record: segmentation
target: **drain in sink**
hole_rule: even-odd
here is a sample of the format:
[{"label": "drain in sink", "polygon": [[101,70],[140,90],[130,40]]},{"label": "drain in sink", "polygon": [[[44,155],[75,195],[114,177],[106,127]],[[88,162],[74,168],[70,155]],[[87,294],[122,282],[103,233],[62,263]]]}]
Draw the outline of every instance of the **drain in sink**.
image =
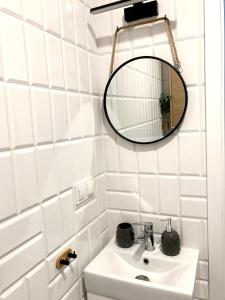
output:
[{"label": "drain in sink", "polygon": [[146,281],[150,281],[150,280],[147,276],[143,275],[139,275],[134,278],[136,279]]},{"label": "drain in sink", "polygon": [[149,264],[149,259],[148,258],[144,258],[143,260],[144,264],[147,264],[145,265]]}]

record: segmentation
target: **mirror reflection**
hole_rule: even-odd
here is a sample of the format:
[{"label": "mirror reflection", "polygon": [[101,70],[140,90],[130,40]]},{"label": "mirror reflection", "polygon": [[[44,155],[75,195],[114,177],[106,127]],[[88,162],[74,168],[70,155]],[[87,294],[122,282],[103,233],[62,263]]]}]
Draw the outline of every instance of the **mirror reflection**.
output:
[{"label": "mirror reflection", "polygon": [[105,111],[109,122],[115,131],[123,137],[131,141],[138,143],[151,143],[162,139],[172,133],[177,127],[181,121],[185,112],[187,101],[187,94],[185,85],[181,76],[172,65],[156,57],[138,57],[127,62],[117,69],[110,78],[105,90],[104,101]]}]

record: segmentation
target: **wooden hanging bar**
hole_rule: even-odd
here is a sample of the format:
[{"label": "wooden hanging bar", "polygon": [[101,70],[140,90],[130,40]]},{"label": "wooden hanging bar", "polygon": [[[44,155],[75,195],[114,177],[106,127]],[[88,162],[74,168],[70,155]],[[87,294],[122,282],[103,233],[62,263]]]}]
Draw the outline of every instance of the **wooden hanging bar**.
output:
[{"label": "wooden hanging bar", "polygon": [[158,22],[163,21],[167,22],[166,23],[167,32],[171,49],[175,62],[177,68],[179,72],[182,72],[181,64],[178,57],[178,54],[175,43],[170,24],[170,20],[168,19],[166,15],[163,17],[155,18],[150,20],[138,22],[131,24],[119,27],[117,27],[115,33],[114,32],[113,44],[111,60],[110,69],[110,75],[113,71],[114,63],[115,58],[116,46],[118,35],[118,33],[122,30],[133,28],[144,25]]}]

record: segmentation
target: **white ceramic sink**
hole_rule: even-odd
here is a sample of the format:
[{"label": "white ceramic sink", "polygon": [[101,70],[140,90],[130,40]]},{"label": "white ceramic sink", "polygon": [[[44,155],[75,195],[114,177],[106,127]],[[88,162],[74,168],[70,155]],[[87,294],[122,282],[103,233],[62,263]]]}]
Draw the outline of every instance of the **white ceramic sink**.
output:
[{"label": "white ceramic sink", "polygon": [[[130,248],[124,249],[118,247],[113,239],[91,263],[86,268],[84,273],[86,288],[88,293],[92,294],[120,300],[146,300],[150,299],[155,300],[188,300],[192,299],[198,262],[199,250],[188,248],[182,248],[181,252],[178,256],[170,257],[163,254],[160,250],[158,245],[156,245],[156,250],[152,252],[145,251],[143,245],[137,244]],[[134,278],[140,275],[148,276],[150,281],[145,281]],[[147,265],[144,261],[144,259],[149,261]]]}]

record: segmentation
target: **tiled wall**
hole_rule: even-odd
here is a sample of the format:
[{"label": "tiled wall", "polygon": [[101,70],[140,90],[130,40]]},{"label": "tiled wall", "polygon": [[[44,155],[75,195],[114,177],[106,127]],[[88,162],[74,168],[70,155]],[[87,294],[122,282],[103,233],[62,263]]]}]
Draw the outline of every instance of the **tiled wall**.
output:
[{"label": "tiled wall", "polygon": [[159,99],[162,92],[162,79],[161,62],[157,60],[143,59],[139,59],[130,62],[122,67],[112,79],[107,92],[107,110],[110,119],[115,128],[124,136],[132,140],[143,142],[148,142],[162,136],[162,115],[160,109]]},{"label": "tiled wall", "polygon": [[[111,35],[116,26],[122,24],[122,10],[95,16],[89,15],[87,3],[93,6],[99,1],[63,0],[2,0],[0,4],[0,154],[0,238],[1,242],[0,257],[0,300],[36,300],[79,299],[83,297],[82,272],[87,263],[96,255],[114,233],[115,227],[121,220],[154,220],[156,232],[161,232],[165,226],[158,221],[168,215],[173,216],[174,225],[178,228],[185,246],[199,247],[201,252],[196,293],[197,299],[207,299],[208,279],[206,174],[205,166],[204,53],[203,0],[159,0],[160,15],[167,14],[172,23],[179,53],[184,70],[183,75],[188,87],[189,103],[187,114],[179,132],[163,142],[149,146],[135,146],[115,136],[107,124],[102,127],[101,116],[101,98],[108,75],[110,54],[112,43]],[[126,31],[120,36],[116,59],[116,65],[134,56],[153,54],[172,62],[163,24]],[[94,177],[96,184],[96,197],[81,207],[76,208],[73,190],[74,184],[87,177]],[[58,273],[54,266],[57,255],[68,246],[76,249],[79,257],[64,273]],[[112,226],[109,230],[107,223],[108,218]],[[107,184],[107,205],[105,194]]]},{"label": "tiled wall", "polygon": [[[172,216],[174,226],[179,230],[184,246],[200,248],[200,262],[198,271],[195,296],[199,299],[208,299],[208,259],[207,236],[207,206],[206,183],[205,126],[204,73],[204,15],[203,0],[159,0],[159,16],[167,14],[170,19],[183,69],[182,75],[187,85],[189,100],[187,112],[183,123],[178,132],[164,141],[151,145],[134,145],[114,135],[110,127],[105,124],[105,145],[107,180],[107,197],[111,230],[111,236],[115,231],[115,227],[122,220],[131,221],[153,221],[156,232],[160,233],[165,228],[165,224],[159,221],[167,216]],[[129,58],[141,55],[153,55],[158,56],[172,63],[173,62],[164,23],[127,30],[120,33],[117,48],[116,62],[115,67]],[[98,17],[98,42],[101,61],[101,93],[108,75],[112,40],[111,36],[116,27],[123,25],[123,10],[116,10],[112,12],[103,14]],[[108,1],[99,1],[103,4]]]},{"label": "tiled wall", "polygon": [[[95,26],[89,15],[87,4],[76,0],[5,0],[0,2],[0,167],[0,300],[32,300],[83,299],[82,272],[87,264],[100,250],[108,240],[106,208],[104,164],[101,113],[98,80],[95,72],[98,61],[97,48],[95,38]],[[74,184],[88,177],[94,177],[96,187],[96,196],[79,208],[75,204]],[[75,248],[79,257],[63,273],[56,271],[55,264],[57,255],[68,247]]]}]

